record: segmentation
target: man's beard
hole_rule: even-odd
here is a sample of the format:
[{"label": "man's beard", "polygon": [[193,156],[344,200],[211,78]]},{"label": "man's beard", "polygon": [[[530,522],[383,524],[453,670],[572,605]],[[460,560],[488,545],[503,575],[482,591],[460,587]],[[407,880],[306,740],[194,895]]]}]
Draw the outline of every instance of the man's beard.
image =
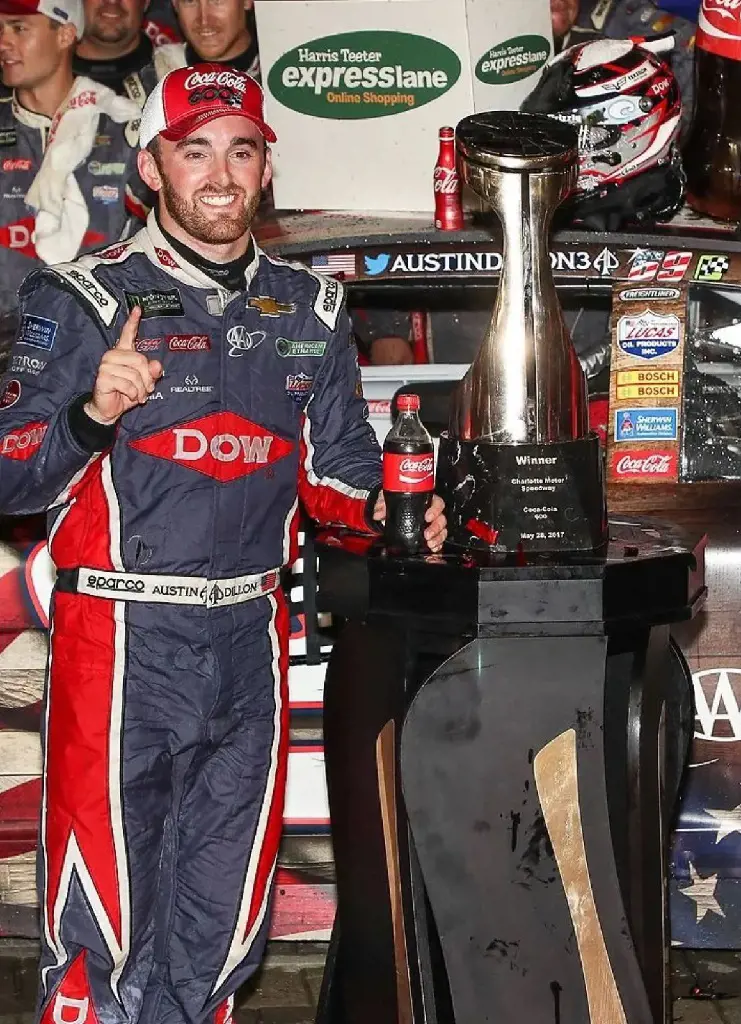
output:
[{"label": "man's beard", "polygon": [[236,216],[223,212],[215,219],[210,218],[200,211],[198,203],[199,197],[203,195],[219,195],[237,193],[245,196],[244,190],[235,186],[221,191],[211,188],[198,190],[190,203],[177,193],[168,179],[162,174],[162,194],[165,206],[169,214],[182,230],[198,241],[209,244],[224,244],[234,242],[246,235],[255,216],[261,199],[260,191],[248,197],[240,206],[240,213]]}]

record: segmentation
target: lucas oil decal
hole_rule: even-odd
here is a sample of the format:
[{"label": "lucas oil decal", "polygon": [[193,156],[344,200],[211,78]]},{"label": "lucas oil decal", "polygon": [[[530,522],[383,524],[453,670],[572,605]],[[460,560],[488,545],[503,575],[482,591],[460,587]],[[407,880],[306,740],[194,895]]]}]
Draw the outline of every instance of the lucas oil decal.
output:
[{"label": "lucas oil decal", "polygon": [[646,308],[641,314],[624,316],[619,319],[617,327],[617,338],[620,349],[627,355],[646,360],[655,359],[674,352],[678,346],[680,337],[679,333],[680,327],[678,317],[672,314],[657,314]]}]

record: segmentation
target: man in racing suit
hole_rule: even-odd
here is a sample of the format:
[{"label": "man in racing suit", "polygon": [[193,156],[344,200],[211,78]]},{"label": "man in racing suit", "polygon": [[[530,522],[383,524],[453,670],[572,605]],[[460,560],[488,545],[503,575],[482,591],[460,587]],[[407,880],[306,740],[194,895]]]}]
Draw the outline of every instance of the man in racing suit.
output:
[{"label": "man in racing suit", "polygon": [[3,201],[0,205],[0,324],[4,325],[3,336],[14,335],[17,292],[24,277],[40,262],[50,263],[73,259],[77,254],[119,239],[128,231],[131,215],[146,216],[143,202],[146,192],[136,170],[139,109],[132,102],[83,77],[74,77],[71,66],[74,46],[83,29],[81,0],[0,0],[0,56],[4,83],[13,89],[13,95],[0,100],[0,183]]},{"label": "man in racing suit", "polygon": [[[280,585],[281,570],[295,555],[299,500],[315,519],[371,533],[386,514],[380,490],[380,453],[367,417],[340,284],[261,253],[248,229],[271,170],[266,142],[276,138],[262,118],[262,90],[250,77],[211,64],[174,71],[154,90],[143,113],[140,169],[160,199],[145,228],[127,242],[30,276],[21,292],[21,319],[15,355],[34,355],[39,367],[7,374],[1,386],[0,511],[11,514],[51,509],[49,546],[59,574],[53,606],[43,742],[45,757],[39,865],[42,914],[41,1021],[80,1024],[225,1024],[233,993],[259,963],[267,933],[269,896],[281,831],[288,739],[288,610]],[[438,498],[428,514],[427,541],[437,551],[446,534]]]}]

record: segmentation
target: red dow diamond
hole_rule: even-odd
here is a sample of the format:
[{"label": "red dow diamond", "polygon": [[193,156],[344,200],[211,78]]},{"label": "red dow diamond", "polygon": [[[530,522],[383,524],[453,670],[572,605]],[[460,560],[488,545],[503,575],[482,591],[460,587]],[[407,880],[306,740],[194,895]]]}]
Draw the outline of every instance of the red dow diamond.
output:
[{"label": "red dow diamond", "polygon": [[129,442],[130,447],[150,455],[177,463],[224,483],[231,482],[276,462],[291,453],[295,447],[292,443],[242,416],[229,412],[217,412],[158,432],[141,439]]}]

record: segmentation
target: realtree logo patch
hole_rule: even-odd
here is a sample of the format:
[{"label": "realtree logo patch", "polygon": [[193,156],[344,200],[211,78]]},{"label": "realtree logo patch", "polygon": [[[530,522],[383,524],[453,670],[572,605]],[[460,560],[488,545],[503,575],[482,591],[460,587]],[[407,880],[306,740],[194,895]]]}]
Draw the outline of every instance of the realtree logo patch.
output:
[{"label": "realtree logo patch", "polygon": [[454,51],[436,40],[408,33],[384,31],[366,31],[333,35],[310,41],[285,53],[272,67],[268,75],[268,88],[278,101],[291,109],[311,116],[335,119],[361,119],[384,116],[419,107],[442,96],[457,82],[461,72],[461,63]]},{"label": "realtree logo patch", "polygon": [[517,82],[535,73],[547,62],[552,47],[547,39],[539,35],[523,35],[508,40],[487,51],[478,62],[475,69],[475,76],[485,84],[505,85]]},{"label": "realtree logo patch", "polygon": [[177,463],[224,483],[228,483],[252,473],[289,455],[295,447],[291,442],[268,431],[263,427],[239,415],[229,412],[217,412],[158,432],[144,438],[129,442],[130,447],[150,455]]}]

